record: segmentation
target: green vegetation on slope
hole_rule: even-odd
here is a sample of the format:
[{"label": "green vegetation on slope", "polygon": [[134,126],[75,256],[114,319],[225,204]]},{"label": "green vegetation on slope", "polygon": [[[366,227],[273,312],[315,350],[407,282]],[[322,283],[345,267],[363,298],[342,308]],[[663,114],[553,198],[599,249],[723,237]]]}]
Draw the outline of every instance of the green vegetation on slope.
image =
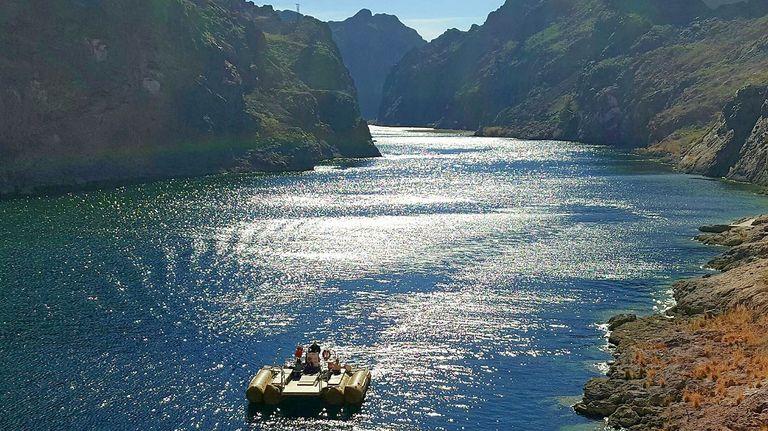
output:
[{"label": "green vegetation on slope", "polygon": [[228,170],[263,170],[308,169],[320,159],[341,156],[357,157],[378,155],[357,106],[354,86],[326,25],[309,17],[293,24],[284,24],[270,7],[259,7],[243,0],[140,0],[84,0],[76,1],[11,0],[0,3],[0,83],[0,115],[4,119],[0,124],[0,194],[25,192],[44,187],[213,173]]},{"label": "green vegetation on slope", "polygon": [[[379,119],[388,124],[428,125],[449,128],[479,129],[483,133],[529,138],[562,139],[636,147],[650,146],[685,153],[721,119],[723,107],[743,86],[768,84],[768,18],[765,3],[755,1],[712,9],[697,0],[654,0],[632,1],[606,0],[509,0],[483,24],[466,32],[450,31],[417,52],[408,55],[389,77]],[[707,174],[729,173],[729,165],[715,169],[693,169]]]}]

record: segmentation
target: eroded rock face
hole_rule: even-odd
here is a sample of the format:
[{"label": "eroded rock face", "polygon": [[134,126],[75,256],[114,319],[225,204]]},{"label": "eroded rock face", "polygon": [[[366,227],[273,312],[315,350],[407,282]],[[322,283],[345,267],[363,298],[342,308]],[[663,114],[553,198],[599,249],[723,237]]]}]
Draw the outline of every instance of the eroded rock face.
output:
[{"label": "eroded rock face", "polygon": [[739,159],[729,171],[728,178],[762,184],[768,184],[768,95],[766,95],[761,111],[761,115],[755,122],[750,134],[741,150]]},{"label": "eroded rock face", "polygon": [[326,24],[310,18],[289,26],[282,22],[270,7],[259,7],[243,0],[148,0],[139,7],[130,0],[77,1],[7,0],[0,3],[0,118],[0,194],[26,193],[49,187],[74,187],[93,182],[131,181],[152,178],[199,175],[234,169],[309,169],[321,158],[341,156],[358,157],[378,155],[357,106],[354,87]]},{"label": "eroded rock face", "polygon": [[[738,92],[734,100],[727,103],[722,113],[722,118],[717,126],[712,129],[704,138],[690,148],[684,156],[681,162],[681,166],[688,171],[713,176],[734,178],[755,175],[752,171],[759,162],[754,159],[759,149],[749,147],[761,147],[755,141],[753,131],[763,114],[763,110],[768,94],[765,87],[745,87]],[[737,164],[742,167],[736,169]]]},{"label": "eroded rock face", "polygon": [[718,313],[742,304],[746,304],[753,308],[768,311],[768,278],[764,278],[768,270],[768,216],[761,216],[737,222],[719,233],[712,233],[701,235],[697,239],[708,244],[728,246],[729,250],[711,261],[709,266],[724,273],[682,281],[675,285],[675,294],[677,305],[674,310],[686,314],[693,314],[707,312],[714,312]]},{"label": "eroded rock face", "polygon": [[768,312],[768,234],[768,217],[761,216],[732,225],[721,233],[712,233],[701,235],[698,239],[708,244],[729,246],[729,250],[709,263],[711,267],[725,272],[710,276],[681,281],[674,285],[676,303],[673,312],[689,315],[705,313],[720,313],[740,305],[747,305],[751,308]]}]

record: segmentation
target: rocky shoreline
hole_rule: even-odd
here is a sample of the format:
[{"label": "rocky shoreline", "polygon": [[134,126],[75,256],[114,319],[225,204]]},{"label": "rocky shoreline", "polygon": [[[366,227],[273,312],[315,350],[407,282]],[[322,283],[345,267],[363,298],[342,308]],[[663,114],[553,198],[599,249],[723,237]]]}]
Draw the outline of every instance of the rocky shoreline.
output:
[{"label": "rocky shoreline", "polygon": [[673,287],[677,305],[663,314],[640,318],[633,315],[618,315],[609,321],[610,343],[615,346],[614,357],[607,376],[593,379],[585,385],[584,399],[573,407],[577,413],[594,418],[605,418],[609,427],[633,431],[648,430],[700,430],[768,431],[768,216],[764,215],[727,225],[704,226],[696,239],[704,243],[730,247],[725,253],[710,262],[709,266],[723,272],[678,282]]}]

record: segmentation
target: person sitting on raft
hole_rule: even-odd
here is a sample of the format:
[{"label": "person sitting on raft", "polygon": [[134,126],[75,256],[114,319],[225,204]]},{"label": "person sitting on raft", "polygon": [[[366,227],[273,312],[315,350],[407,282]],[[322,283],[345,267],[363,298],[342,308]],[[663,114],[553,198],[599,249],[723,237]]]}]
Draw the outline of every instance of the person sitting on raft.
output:
[{"label": "person sitting on raft", "polygon": [[341,374],[342,366],[341,368],[340,362],[338,357],[337,357],[334,362],[328,362],[328,368],[330,372],[334,375],[337,375]]},{"label": "person sitting on raft", "polygon": [[318,373],[321,371],[321,366],[320,357],[319,353],[311,351],[311,348],[309,354],[308,352],[306,364],[303,370],[305,375],[310,375]]},{"label": "person sitting on raft", "polygon": [[302,358],[304,354],[304,350],[303,346],[298,345],[294,354],[295,360],[293,375],[301,375],[305,367],[302,361]]},{"label": "person sitting on raft", "polygon": [[321,372],[321,367],[320,356],[321,348],[317,341],[315,340],[309,348],[307,356],[306,363],[303,369],[303,373],[309,375],[315,374]]}]

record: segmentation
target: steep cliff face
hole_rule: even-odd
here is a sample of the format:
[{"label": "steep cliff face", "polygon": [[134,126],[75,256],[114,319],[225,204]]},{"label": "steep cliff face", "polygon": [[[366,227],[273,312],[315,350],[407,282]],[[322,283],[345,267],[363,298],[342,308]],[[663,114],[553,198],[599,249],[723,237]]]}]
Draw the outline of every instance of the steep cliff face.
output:
[{"label": "steep cliff face", "polygon": [[387,76],[394,66],[411,50],[427,45],[425,40],[414,30],[406,26],[394,15],[379,14],[373,15],[370,10],[364,9],[352,17],[342,22],[328,22],[333,32],[333,37],[339,48],[343,58],[357,86],[361,111],[365,118],[376,119],[382,101],[384,84]]},{"label": "steep cliff face", "polygon": [[417,52],[407,55],[388,78],[380,120],[388,124],[432,125],[449,128],[480,129],[480,133],[529,138],[561,139],[633,147],[653,146],[655,150],[677,154],[690,154],[689,147],[709,132],[720,118],[723,107],[743,86],[768,84],[768,20],[765,2],[754,1],[712,9],[699,0],[651,1],[587,0],[509,0],[499,10],[491,14],[485,23],[466,32],[450,31]]},{"label": "steep cliff face", "polygon": [[682,157],[681,166],[688,171],[718,177],[726,177],[737,180],[768,184],[768,87],[746,87],[738,92],[734,100],[726,104],[719,121],[705,136],[694,143]]},{"label": "steep cliff face", "polygon": [[291,26],[281,22],[270,7],[257,7],[243,0],[52,0],[8,0],[0,4],[0,135],[0,194],[27,192],[40,188],[103,182],[204,174],[233,169],[258,170],[307,169],[320,159],[337,156],[372,156],[378,154],[358,110],[354,87],[326,25],[309,18]]}]

